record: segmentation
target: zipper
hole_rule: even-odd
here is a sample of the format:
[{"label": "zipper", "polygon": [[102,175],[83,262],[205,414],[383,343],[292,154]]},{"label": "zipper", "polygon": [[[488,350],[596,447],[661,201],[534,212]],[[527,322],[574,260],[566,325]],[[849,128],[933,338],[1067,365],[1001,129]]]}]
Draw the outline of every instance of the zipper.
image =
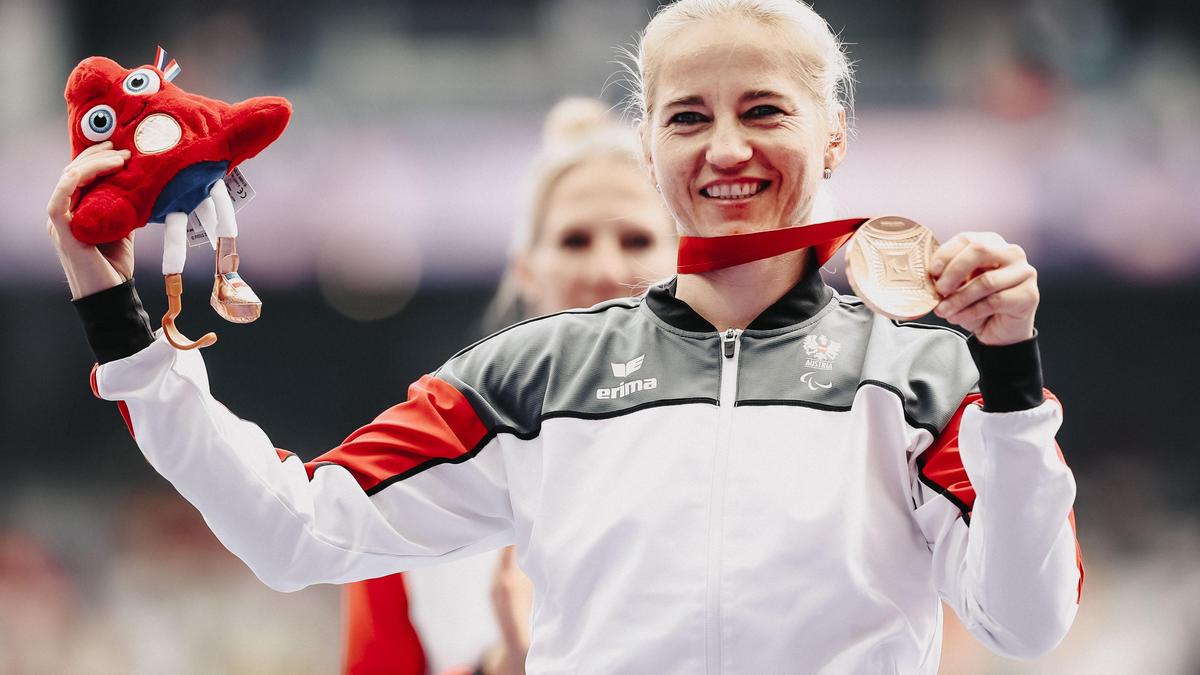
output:
[{"label": "zipper", "polygon": [[731,328],[722,335],[720,351],[721,355],[720,399],[718,411],[719,416],[713,462],[713,472],[709,500],[706,617],[706,672],[710,675],[720,674],[722,660],[721,637],[720,576],[723,533],[723,516],[727,466],[732,438],[733,414],[737,391],[737,378],[740,355],[740,336],[742,331]]}]

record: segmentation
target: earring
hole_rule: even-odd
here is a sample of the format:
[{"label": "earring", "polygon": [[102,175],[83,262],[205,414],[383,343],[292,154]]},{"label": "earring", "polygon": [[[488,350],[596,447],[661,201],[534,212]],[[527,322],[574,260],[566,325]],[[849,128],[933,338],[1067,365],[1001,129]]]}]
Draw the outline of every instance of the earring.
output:
[{"label": "earring", "polygon": [[826,181],[832,177],[832,169],[828,168],[825,168],[823,172],[823,177]]},{"label": "earring", "polygon": [[660,195],[662,191],[661,186],[657,183],[655,183],[654,188]]}]

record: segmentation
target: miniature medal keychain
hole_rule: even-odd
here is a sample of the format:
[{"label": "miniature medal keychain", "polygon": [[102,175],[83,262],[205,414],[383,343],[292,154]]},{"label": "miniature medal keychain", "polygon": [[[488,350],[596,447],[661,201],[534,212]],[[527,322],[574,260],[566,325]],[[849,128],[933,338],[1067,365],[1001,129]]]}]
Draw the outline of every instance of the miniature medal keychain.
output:
[{"label": "miniature medal keychain", "polygon": [[73,68],[65,88],[72,158],[94,144],[111,141],[114,149],[130,151],[130,157],[122,168],[79,190],[72,203],[71,233],[82,243],[98,245],[119,241],[135,229],[152,222],[164,224],[163,268],[169,307],[161,322],[166,339],[177,349],[194,349],[216,343],[216,335],[210,332],[194,342],[180,333],[174,322],[181,309],[182,273],[186,257],[188,218],[193,212],[205,228],[216,230],[208,239],[216,251],[216,270],[210,304],[221,317],[235,323],[250,323],[261,316],[261,301],[238,273],[237,226],[234,200],[225,182],[232,179],[238,197],[246,198],[237,165],[256,155],[279,138],[291,117],[291,104],[281,97],[258,97],[232,104],[186,92],[171,82],[182,69],[160,46],[153,63],[128,70],[110,59],[93,55]]}]

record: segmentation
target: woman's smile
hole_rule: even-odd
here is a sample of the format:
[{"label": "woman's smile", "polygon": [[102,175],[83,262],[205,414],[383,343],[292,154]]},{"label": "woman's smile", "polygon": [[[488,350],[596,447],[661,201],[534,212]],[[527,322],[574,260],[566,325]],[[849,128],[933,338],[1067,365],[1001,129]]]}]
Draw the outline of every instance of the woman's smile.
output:
[{"label": "woman's smile", "polygon": [[769,180],[751,179],[737,179],[735,180],[727,180],[715,181],[700,189],[700,194],[704,197],[722,202],[734,203],[745,202],[767,190],[771,184]]}]

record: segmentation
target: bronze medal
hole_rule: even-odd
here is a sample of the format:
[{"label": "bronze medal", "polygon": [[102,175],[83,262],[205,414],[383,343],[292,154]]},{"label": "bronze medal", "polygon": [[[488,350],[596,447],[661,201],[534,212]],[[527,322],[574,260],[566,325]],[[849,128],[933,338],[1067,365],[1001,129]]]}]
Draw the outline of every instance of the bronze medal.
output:
[{"label": "bronze medal", "polygon": [[850,242],[846,255],[848,281],[857,296],[871,309],[877,313],[896,320],[913,320],[928,314],[941,300],[927,271],[933,252],[940,245],[928,229],[912,220],[896,216],[884,216],[870,219],[860,227]]}]

